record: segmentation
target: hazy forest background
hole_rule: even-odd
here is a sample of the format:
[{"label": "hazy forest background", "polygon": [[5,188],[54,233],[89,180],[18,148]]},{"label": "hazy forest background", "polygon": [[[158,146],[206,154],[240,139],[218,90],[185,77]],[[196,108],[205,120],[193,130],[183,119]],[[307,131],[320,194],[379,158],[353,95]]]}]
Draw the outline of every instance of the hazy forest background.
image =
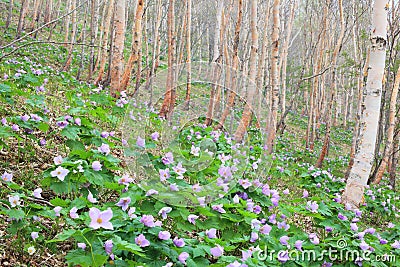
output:
[{"label": "hazy forest background", "polygon": [[0,266],[362,266],[400,266],[400,197],[398,190],[400,137],[399,114],[400,56],[400,3],[396,0],[328,0],[322,1],[300,0],[0,0],[0,172],[2,176],[0,198]]}]

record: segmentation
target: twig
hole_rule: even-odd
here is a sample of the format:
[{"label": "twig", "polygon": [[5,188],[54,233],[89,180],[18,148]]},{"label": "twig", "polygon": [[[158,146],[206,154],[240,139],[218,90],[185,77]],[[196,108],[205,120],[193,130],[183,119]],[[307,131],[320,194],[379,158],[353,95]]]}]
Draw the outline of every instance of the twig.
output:
[{"label": "twig", "polygon": [[0,49],[3,49],[9,47],[18,42],[22,40],[36,32],[44,28],[49,25],[58,21],[74,12],[76,10],[83,6],[88,0],[86,0],[80,5],[74,9],[60,17],[53,20],[41,26],[35,30],[34,30],[19,38],[4,46],[0,47]]},{"label": "twig", "polygon": [[332,66],[327,67],[326,69],[319,73],[311,76],[302,78],[303,82],[305,80],[308,80],[316,77],[319,76],[323,75],[326,71],[330,69]]},{"label": "twig", "polygon": [[28,200],[35,202],[42,203],[42,204],[46,204],[46,205],[54,207],[54,205],[47,201],[43,199],[36,198],[30,197],[28,197]]}]

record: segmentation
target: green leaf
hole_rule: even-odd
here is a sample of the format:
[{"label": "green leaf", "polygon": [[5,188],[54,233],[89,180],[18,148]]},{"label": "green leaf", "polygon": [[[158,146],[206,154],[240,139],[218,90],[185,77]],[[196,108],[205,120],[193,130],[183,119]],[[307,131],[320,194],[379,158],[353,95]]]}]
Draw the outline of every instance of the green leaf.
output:
[{"label": "green leaf", "polygon": [[68,239],[74,235],[77,231],[73,229],[68,229],[70,230],[65,230],[61,233],[56,236],[55,239],[53,239],[45,242],[48,242],[46,243],[59,242],[64,241]]},{"label": "green leaf", "polygon": [[69,201],[64,200],[59,198],[55,198],[55,199],[50,200],[50,203],[54,205],[54,206],[67,207],[69,202]]},{"label": "green leaf", "polygon": [[17,209],[10,209],[5,212],[8,216],[17,220],[21,220],[22,219],[26,216],[25,215],[24,211]]},{"label": "green leaf", "polygon": [[11,92],[11,87],[8,85],[4,84],[0,84],[0,93],[7,93]]},{"label": "green leaf", "polygon": [[66,138],[74,140],[78,139],[79,136],[78,135],[80,131],[81,130],[77,127],[73,126],[68,126],[61,131],[61,135],[66,137]]},{"label": "green leaf", "polygon": [[49,128],[49,125],[47,123],[43,122],[42,122],[36,127],[43,132],[47,132]]},{"label": "green leaf", "polygon": [[76,151],[80,150],[85,151],[85,147],[83,143],[79,141],[73,140],[72,141],[71,139],[66,141],[66,145],[72,150],[70,151]]}]

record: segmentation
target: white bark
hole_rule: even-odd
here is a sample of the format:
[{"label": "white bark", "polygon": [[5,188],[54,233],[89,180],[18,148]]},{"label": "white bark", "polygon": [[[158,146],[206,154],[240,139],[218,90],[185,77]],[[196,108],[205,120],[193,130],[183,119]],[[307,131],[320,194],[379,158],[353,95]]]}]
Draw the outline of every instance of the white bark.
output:
[{"label": "white bark", "polygon": [[364,190],[370,174],[374,158],[374,153],[378,127],[381,103],[382,83],[385,66],[387,38],[387,12],[386,8],[387,0],[375,0],[373,9],[371,41],[370,62],[364,99],[364,110],[361,119],[361,131],[359,141],[359,145],[354,160],[354,164],[350,172],[343,198],[344,202],[349,204],[353,207],[357,207],[362,203]]}]

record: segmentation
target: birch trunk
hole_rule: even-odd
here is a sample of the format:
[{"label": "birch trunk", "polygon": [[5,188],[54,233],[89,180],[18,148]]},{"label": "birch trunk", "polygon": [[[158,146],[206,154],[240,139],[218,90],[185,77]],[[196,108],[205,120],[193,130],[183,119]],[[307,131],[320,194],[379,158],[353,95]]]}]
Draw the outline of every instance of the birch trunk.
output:
[{"label": "birch trunk", "polygon": [[[111,23],[112,16],[114,8],[114,0],[109,0],[108,4],[108,8],[106,17],[104,20],[104,27],[103,25],[104,30],[102,42],[100,46],[102,47],[106,47],[108,42]],[[97,84],[102,80],[104,72],[107,59],[107,57],[105,54],[103,48],[102,50],[101,48],[99,58],[100,60],[100,64],[98,76],[95,81],[95,84]],[[110,56],[111,54],[111,49],[110,51]]]},{"label": "birch trunk", "polygon": [[125,0],[116,0],[115,3],[114,29],[114,36],[112,57],[110,69],[111,80],[110,83],[110,93],[115,96],[117,91],[120,92],[121,78],[123,71],[124,59],[123,50],[124,52],[125,30],[125,10],[126,6],[125,4]]},{"label": "birch trunk", "polygon": [[250,78],[247,94],[245,107],[242,116],[241,120],[237,129],[235,133],[234,137],[237,142],[241,142],[242,141],[247,128],[249,125],[252,117],[253,109],[253,100],[257,89],[256,86],[257,66],[258,54],[258,45],[257,14],[257,0],[251,0],[251,9],[250,20],[251,28],[251,48],[249,72],[249,80]]},{"label": "birch trunk", "polygon": [[174,73],[175,73],[174,69],[175,69],[174,63],[175,57],[175,41],[174,37],[175,27],[175,18],[174,20],[175,13],[174,8],[175,0],[169,0],[168,15],[167,21],[168,27],[168,69],[166,85],[166,92],[164,96],[164,100],[159,113],[159,116],[163,118],[170,118],[170,115],[172,115],[173,109],[175,102]]},{"label": "birch trunk", "polygon": [[139,57],[142,41],[141,43],[142,37],[142,21],[144,5],[144,0],[139,0],[137,3],[136,13],[135,17],[135,21],[132,34],[132,41],[131,52],[127,64],[126,64],[124,73],[122,77],[121,84],[121,91],[125,91],[129,83],[133,68],[134,64],[137,64],[140,59]]},{"label": "birch trunk", "polygon": [[394,137],[394,132],[396,124],[395,125],[396,119],[396,109],[397,99],[400,83],[400,68],[399,66],[396,76],[391,95],[390,102],[390,107],[388,120],[389,122],[389,126],[387,130],[387,139],[386,144],[381,163],[378,169],[377,173],[373,182],[375,184],[379,184],[382,178],[388,164],[390,154],[392,150]]},{"label": "birch trunk", "polygon": [[267,144],[267,149],[269,153],[272,153],[275,139],[276,135],[277,121],[278,113],[279,91],[279,70],[278,66],[279,58],[279,38],[280,16],[279,12],[280,4],[280,0],[274,0],[273,9],[273,21],[272,44],[272,50],[271,57],[272,55],[271,64],[271,111],[269,115],[268,129]]},{"label": "birch trunk", "polygon": [[186,88],[185,105],[188,109],[190,104],[191,83],[192,81],[191,56],[191,17],[192,1],[190,0],[186,0],[187,10],[187,28],[186,37],[187,57],[186,61],[187,69],[187,81]]},{"label": "birch trunk", "polygon": [[386,9],[387,0],[376,0],[373,7],[371,40],[370,61],[370,71],[368,72],[367,83],[365,91],[364,102],[365,109],[363,111],[361,121],[361,127],[360,140],[357,152],[355,156],[354,163],[349,176],[343,196],[344,203],[348,203],[354,208],[359,206],[362,201],[365,187],[367,183],[374,159],[374,152],[377,135],[382,91],[382,82],[385,66],[387,39],[387,7]]}]

